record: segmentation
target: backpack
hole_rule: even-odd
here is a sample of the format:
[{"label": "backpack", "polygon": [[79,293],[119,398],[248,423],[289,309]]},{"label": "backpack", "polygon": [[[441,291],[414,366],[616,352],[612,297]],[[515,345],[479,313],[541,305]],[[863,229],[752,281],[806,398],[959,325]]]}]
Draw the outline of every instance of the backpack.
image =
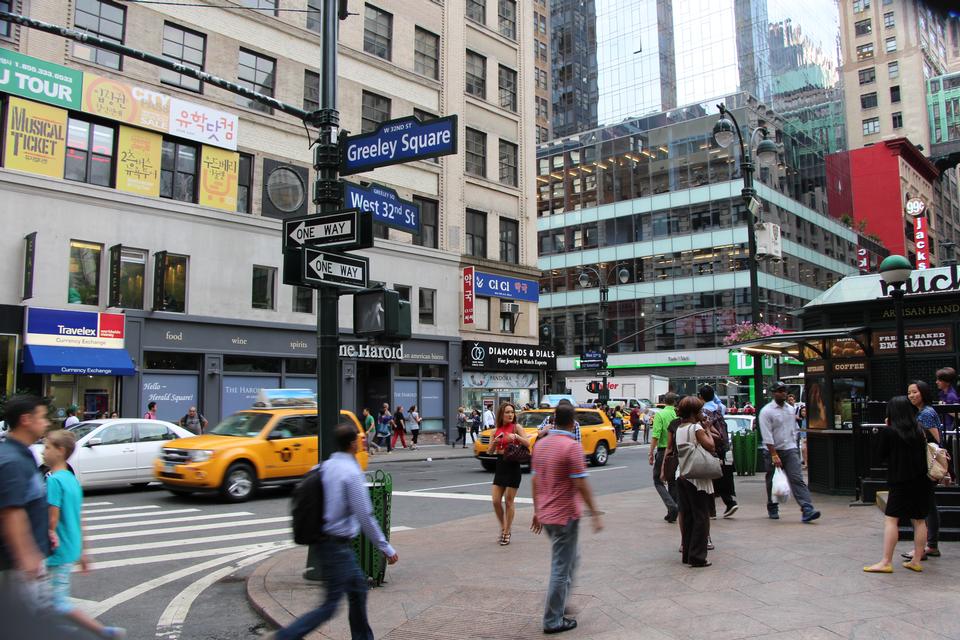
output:
[{"label": "backpack", "polygon": [[723,416],[719,411],[706,410],[702,410],[704,426],[712,426],[720,435],[720,439],[714,438],[715,454],[721,461],[725,460],[726,455],[729,445],[729,435],[727,425]]},{"label": "backpack", "polygon": [[322,529],[324,522],[324,488],[322,480],[322,468],[317,468],[307,473],[294,490],[291,501],[291,508],[293,535],[296,544],[307,545],[318,543],[323,537]]}]

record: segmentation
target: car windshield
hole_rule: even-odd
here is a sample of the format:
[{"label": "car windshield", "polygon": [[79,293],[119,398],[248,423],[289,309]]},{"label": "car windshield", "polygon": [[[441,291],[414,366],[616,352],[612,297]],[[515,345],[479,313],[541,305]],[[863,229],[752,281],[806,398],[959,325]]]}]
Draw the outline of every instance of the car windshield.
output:
[{"label": "car windshield", "polygon": [[553,415],[553,412],[520,412],[517,417],[517,423],[524,428],[539,428],[545,419]]},{"label": "car windshield", "polygon": [[68,431],[74,434],[76,440],[79,440],[101,425],[101,422],[81,422],[68,428]]},{"label": "car windshield", "polygon": [[227,436],[246,437],[254,437],[258,435],[270,419],[270,414],[260,413],[237,413],[227,418],[212,429],[208,433]]}]

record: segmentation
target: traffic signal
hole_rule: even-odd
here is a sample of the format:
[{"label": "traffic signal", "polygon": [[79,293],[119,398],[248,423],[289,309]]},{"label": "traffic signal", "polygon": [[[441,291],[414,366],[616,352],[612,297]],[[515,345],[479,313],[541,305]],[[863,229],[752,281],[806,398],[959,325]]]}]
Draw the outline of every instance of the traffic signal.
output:
[{"label": "traffic signal", "polygon": [[411,338],[411,321],[410,302],[400,300],[398,291],[382,288],[362,290],[354,295],[354,334],[359,336],[391,338],[401,340]]},{"label": "traffic signal", "polygon": [[592,381],[587,383],[587,391],[592,394],[600,393],[601,389],[601,384],[596,381]]}]

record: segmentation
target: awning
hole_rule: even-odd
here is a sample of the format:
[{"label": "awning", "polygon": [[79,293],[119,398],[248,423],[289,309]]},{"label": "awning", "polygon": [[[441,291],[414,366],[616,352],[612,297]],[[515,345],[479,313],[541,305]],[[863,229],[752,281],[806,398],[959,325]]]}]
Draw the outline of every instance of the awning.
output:
[{"label": "awning", "polygon": [[24,373],[45,374],[134,376],[134,363],[125,349],[116,349],[25,345],[24,350],[24,360],[23,369]]},{"label": "awning", "polygon": [[802,360],[802,347],[807,346],[811,348],[821,357],[820,348],[817,343],[821,340],[832,338],[850,338],[857,342],[864,351],[868,351],[868,343],[865,339],[866,327],[845,327],[847,328],[825,329],[786,333],[746,341],[728,346],[732,349],[738,349],[748,353],[755,354],[787,355]]}]

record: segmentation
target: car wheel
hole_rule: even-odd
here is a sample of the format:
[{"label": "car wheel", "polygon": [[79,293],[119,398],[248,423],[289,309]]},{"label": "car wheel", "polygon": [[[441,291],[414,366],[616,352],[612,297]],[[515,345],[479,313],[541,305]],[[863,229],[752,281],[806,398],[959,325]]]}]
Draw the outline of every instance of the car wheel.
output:
[{"label": "car wheel", "polygon": [[247,463],[235,463],[228,468],[220,489],[221,496],[226,500],[232,502],[243,502],[250,498],[254,492],[256,487],[256,477],[252,468]]},{"label": "car wheel", "polygon": [[609,449],[607,443],[604,441],[600,441],[597,445],[593,454],[591,457],[591,463],[595,466],[603,466],[607,463],[609,455]]},{"label": "car wheel", "polygon": [[496,467],[496,463],[494,461],[482,460],[481,462],[482,466],[485,471],[491,472],[495,471]]}]

